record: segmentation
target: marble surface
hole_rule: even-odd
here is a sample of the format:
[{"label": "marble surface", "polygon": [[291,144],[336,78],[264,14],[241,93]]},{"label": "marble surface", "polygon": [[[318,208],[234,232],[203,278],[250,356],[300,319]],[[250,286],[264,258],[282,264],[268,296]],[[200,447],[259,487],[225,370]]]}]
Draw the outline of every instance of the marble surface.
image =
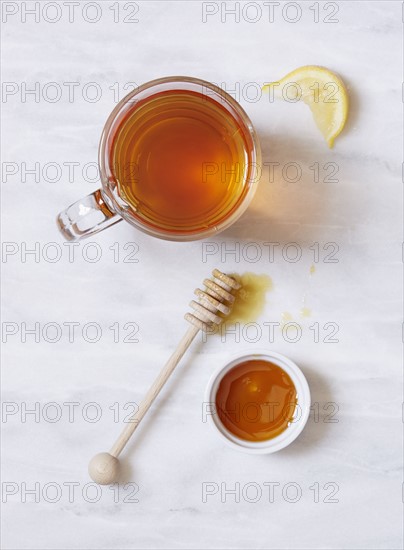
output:
[{"label": "marble surface", "polygon": [[[402,547],[402,426],[401,311],[402,113],[401,2],[303,2],[275,5],[271,23],[266,3],[239,3],[239,23],[219,3],[138,1],[81,3],[68,18],[72,3],[41,3],[37,19],[24,13],[34,2],[3,2],[2,47],[3,101],[2,180],[3,300],[2,433],[3,549],[127,549],[144,548],[397,549]],[[100,132],[109,113],[131,84],[173,74],[196,76],[218,83],[233,91],[256,125],[266,162],[280,163],[272,181],[266,169],[252,206],[234,226],[210,241],[176,244],[149,238],[123,223],[69,249],[56,230],[55,215],[67,205],[98,187],[94,166]],[[226,447],[202,417],[203,395],[211,372],[231,356],[260,347],[290,356],[305,372],[312,392],[313,410],[304,432],[289,448],[270,456],[248,456]],[[227,271],[267,273],[274,283],[263,314],[248,331],[196,341],[123,456],[125,467],[121,486],[97,488],[88,479],[87,463],[92,454],[109,448],[127,415],[131,412],[185,328],[183,317],[194,288],[215,266]],[[340,73],[350,89],[351,111],[347,128],[332,151],[328,150],[303,103],[269,102],[267,96],[252,100],[256,87],[304,64],[324,65]],[[302,336],[293,344],[277,326],[271,343],[265,322],[297,322]],[[299,182],[286,181],[280,170],[293,161],[303,171]],[[295,262],[287,261],[292,255],[295,242],[302,256]],[[268,256],[268,242],[278,243],[273,257]],[[315,162],[320,168],[318,182],[314,181]],[[310,310],[310,316],[301,317],[302,306]],[[37,164],[40,174],[27,173]]]}]

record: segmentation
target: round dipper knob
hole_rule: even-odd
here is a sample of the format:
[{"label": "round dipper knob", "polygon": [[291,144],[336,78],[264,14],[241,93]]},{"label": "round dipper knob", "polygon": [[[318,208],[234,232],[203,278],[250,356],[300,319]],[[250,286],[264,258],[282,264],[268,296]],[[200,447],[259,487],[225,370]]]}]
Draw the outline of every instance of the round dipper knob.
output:
[{"label": "round dipper knob", "polygon": [[116,482],[119,473],[120,465],[119,461],[117,458],[106,452],[102,452],[94,456],[90,462],[88,468],[89,475],[93,480],[95,482],[102,485],[107,485]]}]

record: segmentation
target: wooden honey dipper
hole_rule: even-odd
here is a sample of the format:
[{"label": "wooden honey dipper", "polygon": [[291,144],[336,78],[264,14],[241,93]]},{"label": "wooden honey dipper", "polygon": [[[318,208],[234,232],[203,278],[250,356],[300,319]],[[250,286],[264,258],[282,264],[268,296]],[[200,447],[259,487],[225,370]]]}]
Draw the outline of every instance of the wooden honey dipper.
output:
[{"label": "wooden honey dipper", "polygon": [[242,286],[235,280],[216,269],[212,271],[213,279],[204,279],[205,290],[196,289],[194,293],[198,296],[198,301],[191,300],[190,305],[195,312],[185,314],[185,318],[191,325],[183,336],[175,350],[147,392],[137,411],[133,414],[112,447],[109,453],[103,452],[94,456],[89,464],[88,470],[91,477],[96,483],[104,485],[110,484],[116,481],[119,473],[119,461],[118,457],[159,393],[199,331],[209,331],[214,325],[218,326],[223,320],[217,313],[228,315],[234,302],[235,298],[231,291],[237,290]]}]

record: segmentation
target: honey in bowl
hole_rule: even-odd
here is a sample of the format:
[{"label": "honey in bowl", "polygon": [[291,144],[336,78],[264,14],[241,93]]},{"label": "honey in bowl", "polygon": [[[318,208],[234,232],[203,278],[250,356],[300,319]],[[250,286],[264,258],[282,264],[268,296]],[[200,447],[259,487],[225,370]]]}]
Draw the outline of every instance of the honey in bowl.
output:
[{"label": "honey in bowl", "polygon": [[116,181],[121,195],[131,207],[133,212],[142,222],[159,229],[177,233],[197,232],[211,228],[221,223],[237,210],[249,190],[251,177],[251,159],[253,144],[247,126],[236,113],[232,114],[222,105],[207,95],[185,90],[172,90],[165,92],[157,93],[143,101],[137,102],[123,117],[114,135],[111,151],[111,163]]},{"label": "honey in bowl", "polygon": [[271,439],[283,433],[289,426],[293,420],[297,404],[297,392],[293,382],[288,374],[280,367],[271,362],[259,359],[245,361],[230,369],[222,378],[215,397],[217,413],[224,427],[231,433],[241,439],[249,441],[259,442]]}]

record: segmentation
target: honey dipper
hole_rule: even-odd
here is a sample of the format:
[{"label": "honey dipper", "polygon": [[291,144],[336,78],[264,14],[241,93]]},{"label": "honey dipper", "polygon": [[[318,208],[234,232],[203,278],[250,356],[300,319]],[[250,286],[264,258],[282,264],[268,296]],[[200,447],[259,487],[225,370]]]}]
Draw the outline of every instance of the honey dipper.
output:
[{"label": "honey dipper", "polygon": [[232,290],[238,290],[242,286],[234,279],[216,269],[212,271],[213,278],[204,280],[205,290],[196,289],[195,291],[198,301],[191,300],[190,305],[195,312],[185,314],[185,318],[191,325],[183,336],[175,350],[147,392],[137,411],[133,414],[112,447],[109,453],[103,452],[94,456],[89,464],[88,470],[91,477],[98,484],[106,485],[117,481],[119,470],[119,456],[125,446],[184,354],[200,330],[208,331],[213,325],[219,325],[223,319],[217,313],[228,315],[235,299]]}]

